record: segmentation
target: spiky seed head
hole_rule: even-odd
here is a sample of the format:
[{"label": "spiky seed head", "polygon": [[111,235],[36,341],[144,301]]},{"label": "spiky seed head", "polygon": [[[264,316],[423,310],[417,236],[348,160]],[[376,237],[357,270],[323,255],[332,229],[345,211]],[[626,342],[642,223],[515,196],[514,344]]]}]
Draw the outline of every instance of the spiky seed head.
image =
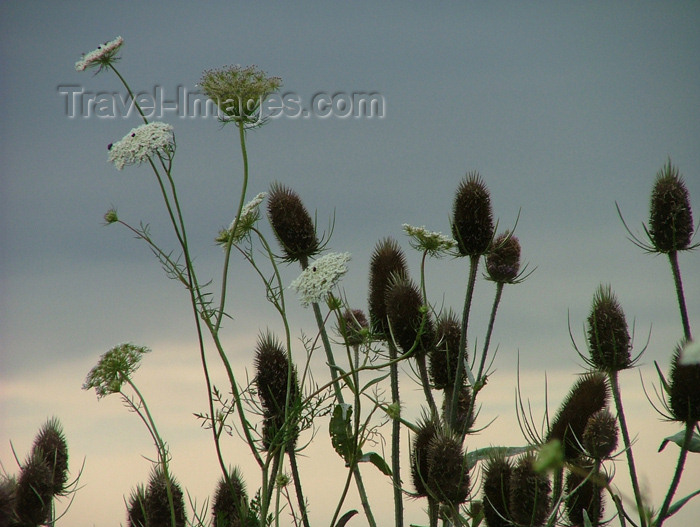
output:
[{"label": "spiky seed head", "polygon": [[674,167],[669,159],[666,165],[658,172],[651,195],[650,218],[648,231],[652,242],[657,252],[668,253],[688,248],[692,239],[694,228],[689,192],[677,167]]},{"label": "spiky seed head", "polygon": [[428,445],[427,455],[428,465],[428,488],[430,494],[442,503],[456,506],[465,502],[469,496],[470,486],[470,480],[467,460],[460,441],[458,437],[441,428],[436,433]]},{"label": "spiky seed head", "polygon": [[431,350],[434,342],[434,326],[430,314],[424,307],[422,297],[415,283],[404,275],[393,275],[387,288],[385,296],[386,311],[392,333],[395,340],[404,353],[408,353],[416,345],[412,356],[423,356]]},{"label": "spiky seed head", "polygon": [[680,361],[681,351],[683,348],[683,344],[678,344],[673,355],[671,364],[668,399],[668,406],[672,416],[676,421],[685,422],[696,421],[700,420],[700,364],[682,364]]},{"label": "spiky seed head", "polygon": [[495,238],[491,250],[486,257],[486,268],[490,279],[495,282],[500,283],[511,283],[517,278],[520,268],[520,258],[521,248],[518,238],[507,231]]},{"label": "spiky seed head", "polygon": [[414,487],[418,496],[424,497],[428,495],[427,483],[428,479],[428,448],[437,431],[437,423],[432,419],[425,417],[418,423],[418,432],[414,435],[413,449],[411,455],[411,474]]},{"label": "spiky seed head", "polygon": [[544,524],[549,509],[551,489],[551,485],[546,471],[536,472],[533,465],[537,457],[532,453],[527,453],[520,456],[514,466],[510,481],[509,511],[512,521],[517,524],[531,525],[533,527],[538,527]]},{"label": "spiky seed head", "polygon": [[584,431],[590,417],[605,407],[609,398],[609,391],[605,376],[600,373],[596,372],[584,375],[576,381],[560,407],[552,423],[547,438],[547,442],[556,439],[562,443],[565,460],[575,459],[581,452],[580,444],[583,440]]},{"label": "spiky seed head", "polygon": [[[454,312],[450,311],[439,318],[436,325],[436,342],[429,354],[429,373],[435,389],[445,389],[454,385],[454,379],[459,356],[459,346],[461,334],[461,324]],[[465,351],[465,360],[467,360],[467,356]]]},{"label": "spiky seed head", "polygon": [[241,519],[247,517],[247,509],[248,505],[246,489],[240,473],[236,468],[229,475],[229,482],[223,475],[219,480],[215,494],[212,509],[212,513],[214,518],[213,527],[236,527],[242,524]]},{"label": "spiky seed head", "polygon": [[[473,410],[471,406],[472,391],[470,386],[465,382],[462,386],[458,395],[456,421],[456,432],[463,434],[467,434],[474,423],[474,419]],[[448,387],[444,393],[442,408],[443,415],[447,415],[447,409],[448,401],[452,401],[453,387]]]},{"label": "spiky seed head", "polygon": [[369,294],[368,303],[371,329],[381,338],[386,338],[389,333],[385,300],[385,294],[392,275],[408,275],[408,269],[404,253],[394,238],[386,238],[377,243],[373,252],[370,263],[369,284]]},{"label": "spiky seed head", "polygon": [[175,523],[176,527],[184,527],[186,524],[186,514],[182,491],[180,486],[176,480],[171,476],[166,476],[161,467],[157,467],[151,473],[145,497],[145,514],[148,526],[161,526],[165,527],[171,525],[171,510],[168,497],[168,484],[169,484],[173,501],[175,516]]},{"label": "spiky seed head", "polygon": [[269,219],[274,233],[279,242],[287,260],[292,261],[305,261],[319,252],[319,242],[317,238],[314,223],[298,194],[291,189],[279,183],[273,183],[269,191],[267,206]]},{"label": "spiky seed head", "polygon": [[[256,371],[255,381],[260,399],[264,409],[271,415],[279,415],[284,416],[287,397],[288,376],[290,364],[287,354],[278,340],[270,332],[260,336],[256,345],[254,362]],[[293,383],[289,401],[293,401],[298,394],[295,369],[292,373]]]},{"label": "spiky seed head", "polygon": [[49,518],[51,511],[53,480],[53,474],[42,452],[38,450],[34,450],[21,468],[16,491],[16,505],[15,512],[20,521],[20,525],[35,525],[44,524]]},{"label": "spiky seed head", "polygon": [[511,461],[502,454],[494,454],[486,460],[484,465],[483,482],[483,510],[487,527],[508,527],[512,525],[509,521],[508,503],[510,494],[510,480],[513,468]]},{"label": "spiky seed head", "polygon": [[344,339],[348,346],[357,346],[366,340],[366,335],[369,325],[366,317],[363,311],[359,309],[346,309],[338,325],[338,332]]},{"label": "spiky seed head", "polygon": [[146,507],[146,491],[142,485],[138,485],[132,492],[129,498],[127,508],[127,527],[146,527],[147,525],[145,513]]},{"label": "spiky seed head", "polygon": [[15,477],[4,474],[0,474],[0,527],[9,527],[14,525],[15,517],[15,505],[17,489],[17,482]]},{"label": "spiky seed head", "polygon": [[[589,519],[594,527],[601,525],[604,512],[603,489],[599,482],[604,481],[604,477],[601,473],[596,473],[586,480],[587,475],[576,470],[567,472],[565,486],[565,490],[567,497],[565,504],[566,513],[572,525],[584,525],[583,511],[585,510]],[[587,471],[590,469],[580,469]]]},{"label": "spiky seed head", "polygon": [[485,254],[490,246],[494,229],[493,217],[490,194],[480,175],[476,172],[471,172],[459,183],[453,206],[452,231],[460,254],[464,256],[472,256]]},{"label": "spiky seed head", "polygon": [[600,285],[594,296],[591,310],[587,320],[587,332],[591,363],[599,370],[608,372],[617,371],[629,368],[632,364],[630,353],[631,341],[625,316],[621,306],[610,286]]},{"label": "spiky seed head", "polygon": [[68,476],[68,449],[66,440],[60,423],[57,418],[50,418],[41,428],[34,441],[33,450],[42,454],[48,467],[51,470],[52,476],[51,494],[56,495],[64,494]]},{"label": "spiky seed head", "polygon": [[618,443],[618,427],[616,418],[607,410],[603,409],[593,414],[587,421],[583,434],[583,445],[587,453],[595,459],[599,460],[604,459],[609,457],[617,447]]}]

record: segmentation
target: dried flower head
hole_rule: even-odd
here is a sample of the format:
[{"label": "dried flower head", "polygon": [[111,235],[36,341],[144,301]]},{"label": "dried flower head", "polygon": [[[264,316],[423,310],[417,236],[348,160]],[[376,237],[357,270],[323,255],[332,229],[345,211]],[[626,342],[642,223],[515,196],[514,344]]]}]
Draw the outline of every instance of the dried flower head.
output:
[{"label": "dried flower head", "polygon": [[586,452],[595,459],[599,460],[608,458],[618,446],[618,427],[616,419],[608,410],[604,409],[595,413],[589,418],[584,430],[583,435],[582,442]]},{"label": "dried flower head", "polygon": [[427,487],[430,495],[442,503],[456,506],[466,501],[469,495],[470,487],[469,469],[467,459],[462,447],[459,437],[448,432],[444,428],[439,428],[430,442],[427,449],[428,471]]},{"label": "dried flower head", "polygon": [[229,243],[238,243],[248,234],[260,217],[259,206],[267,195],[266,191],[258,194],[249,202],[242,207],[237,221],[234,219],[227,229],[223,229],[216,238],[216,242],[225,245]]},{"label": "dried flower head", "polygon": [[347,271],[347,263],[351,258],[349,253],[329,253],[310,264],[289,286],[299,294],[302,306],[308,306],[313,303],[321,302],[326,300],[338,282]]},{"label": "dried flower head", "polygon": [[456,241],[459,253],[464,256],[472,256],[485,254],[490,246],[494,229],[493,216],[490,195],[486,186],[477,172],[470,172],[459,184],[453,206],[452,231]]},{"label": "dried flower head", "polygon": [[282,84],[280,77],[271,77],[253,65],[244,68],[238,65],[206,70],[203,74],[199,84],[206,96],[216,103],[223,116],[222,120],[240,123],[248,128],[262,125],[266,119],[262,114],[262,105],[269,95],[279,89]]},{"label": "dried flower head", "polygon": [[667,253],[687,249],[692,239],[694,227],[689,193],[677,167],[674,167],[669,159],[666,165],[658,172],[651,195],[650,216],[648,233],[655,250],[662,253]]},{"label": "dried flower head", "polygon": [[407,275],[408,271],[405,256],[396,241],[391,238],[385,238],[376,245],[370,261],[369,286],[369,297],[368,302],[371,328],[379,336],[385,338],[389,335],[385,297],[386,291],[392,275]]},{"label": "dried flower head", "polygon": [[430,314],[423,304],[422,297],[415,283],[404,275],[394,275],[390,281],[385,294],[385,303],[387,316],[390,324],[391,333],[399,347],[406,353],[413,349],[414,356],[423,356],[431,350],[434,343],[434,327]]},{"label": "dried flower head", "polygon": [[60,495],[65,492],[68,479],[68,449],[66,440],[60,422],[55,417],[48,420],[41,428],[34,441],[32,451],[35,454],[43,457],[51,473],[51,495]]},{"label": "dried flower head", "polygon": [[681,364],[681,351],[684,345],[680,344],[675,349],[671,363],[670,378],[668,392],[668,406],[673,419],[680,422],[694,422],[700,420],[700,364]]},{"label": "dried flower head", "polygon": [[146,507],[146,493],[143,485],[139,485],[132,491],[127,504],[127,527],[147,527],[145,507]]},{"label": "dried flower head", "polygon": [[598,472],[591,474],[584,474],[591,470],[580,468],[577,471],[573,470],[567,473],[565,485],[565,490],[567,497],[565,504],[566,513],[572,525],[584,525],[583,511],[585,510],[588,518],[594,527],[601,525],[604,512],[603,489],[601,483],[605,482],[604,476]]},{"label": "dried flower head", "polygon": [[445,254],[449,254],[451,249],[456,245],[455,241],[439,232],[433,232],[429,231],[424,227],[415,227],[408,224],[403,224],[403,229],[410,238],[410,245],[415,249],[419,251],[425,252],[434,257],[439,257]]},{"label": "dried flower head", "polygon": [[138,368],[143,354],[150,352],[148,348],[125,343],[114,347],[106,353],[102,355],[97,365],[90,371],[82,387],[85,391],[95,387],[98,398],[114,393],[120,392],[123,382],[131,377]]},{"label": "dried flower head", "polygon": [[587,331],[591,364],[601,371],[618,371],[628,368],[632,365],[632,360],[630,355],[631,341],[624,312],[610,286],[600,285],[594,296],[591,311],[587,320],[588,324]]},{"label": "dried flower head", "polygon": [[160,466],[152,470],[145,496],[145,515],[148,526],[167,526],[171,525],[172,517],[170,503],[168,496],[168,485],[172,497],[175,520],[175,527],[184,527],[186,524],[186,512],[183,497],[183,493],[179,484],[172,476],[167,476]]},{"label": "dried flower head", "polygon": [[117,54],[124,42],[123,37],[119,36],[114,39],[99,46],[95,50],[83,55],[81,59],[75,63],[75,67],[76,71],[83,71],[89,68],[98,67],[98,73],[103,69],[110,65],[118,59]]},{"label": "dried flower head", "polygon": [[[470,430],[474,422],[473,408],[471,406],[472,392],[471,388],[465,381],[460,389],[458,397],[456,414],[455,431],[465,436]],[[453,387],[450,387],[445,390],[442,407],[443,415],[448,415],[447,409],[448,401],[452,401]]]},{"label": "dried flower head", "polygon": [[425,415],[418,421],[418,430],[414,437],[413,448],[411,454],[411,475],[413,484],[417,495],[421,497],[428,496],[428,490],[426,486],[428,479],[428,447],[436,434],[438,426],[434,420]]},{"label": "dried flower head", "polygon": [[125,165],[138,165],[149,160],[153,155],[163,155],[170,158],[174,153],[175,145],[172,126],[162,122],[153,122],[134,128],[119,141],[110,145],[109,150],[108,161],[113,163],[118,170],[122,170]]},{"label": "dried flower head", "polygon": [[247,495],[245,486],[238,468],[229,472],[229,482],[223,475],[219,480],[215,494],[212,509],[213,516],[214,520],[213,525],[217,527],[226,527],[242,525],[241,519],[247,517]]},{"label": "dried flower head", "polygon": [[17,488],[17,482],[14,477],[7,474],[0,474],[0,526],[7,527],[14,525],[13,521],[16,520],[15,516],[15,512]]},{"label": "dried flower head", "polygon": [[[454,380],[459,354],[459,344],[461,336],[461,323],[456,315],[452,310],[438,318],[435,332],[436,338],[436,342],[429,354],[429,372],[434,388],[439,389],[446,389],[454,386]],[[468,360],[467,354],[465,350],[465,360]]]},{"label": "dried flower head", "polygon": [[279,242],[288,261],[305,261],[319,252],[319,242],[316,235],[315,225],[299,196],[292,190],[278,183],[273,183],[270,189],[267,206],[269,220],[275,235]]},{"label": "dried flower head", "polygon": [[366,317],[362,310],[358,309],[351,310],[347,309],[343,314],[337,328],[338,332],[349,346],[357,346],[366,340],[369,325]]},{"label": "dried flower head", "polygon": [[492,245],[492,250],[486,255],[486,267],[489,279],[498,283],[512,283],[517,279],[520,269],[520,257],[521,249],[519,240],[508,231],[496,237]]},{"label": "dried flower head", "polygon": [[39,525],[47,522],[51,513],[53,496],[52,492],[53,484],[53,474],[43,455],[40,451],[33,451],[22,467],[17,485],[15,500],[15,513],[20,520],[19,525]]},{"label": "dried flower head", "polygon": [[508,505],[510,493],[510,481],[513,468],[512,462],[501,453],[496,453],[487,459],[484,466],[483,479],[483,509],[487,527],[509,527],[513,524],[508,520],[509,514],[508,509]]},{"label": "dried flower head", "polygon": [[546,472],[538,472],[534,470],[535,455],[530,452],[519,457],[513,468],[510,483],[509,507],[510,517],[515,524],[538,527],[544,524],[549,509],[551,489],[551,485]]},{"label": "dried flower head", "polygon": [[547,442],[556,439],[562,443],[565,459],[569,460],[577,458],[581,452],[581,445],[585,429],[590,417],[597,413],[605,407],[609,398],[609,391],[605,376],[600,373],[592,373],[582,376],[577,380],[564,400],[551,424],[549,433],[547,437]]}]

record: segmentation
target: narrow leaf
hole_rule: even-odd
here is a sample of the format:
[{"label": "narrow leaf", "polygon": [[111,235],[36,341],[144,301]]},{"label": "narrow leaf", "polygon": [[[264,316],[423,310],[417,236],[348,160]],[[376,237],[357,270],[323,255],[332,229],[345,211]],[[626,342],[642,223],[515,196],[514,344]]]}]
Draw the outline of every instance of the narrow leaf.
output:
[{"label": "narrow leaf", "polygon": [[388,374],[373,379],[368,382],[362,389],[361,392],[365,392],[369,387],[384,380],[385,379],[390,376],[390,373],[386,373]]},{"label": "narrow leaf", "polygon": [[384,459],[378,454],[374,452],[370,452],[365,454],[360,457],[358,461],[363,462],[370,462],[376,466],[382,473],[388,476],[392,476],[392,471]]},{"label": "narrow leaf", "polygon": [[668,512],[668,516],[672,516],[674,514],[682,507],[691,499],[696,496],[700,494],[700,489],[695,491],[687,496],[683,498],[678,500],[669,507]]},{"label": "narrow leaf", "polygon": [[[663,440],[660,446],[658,451],[661,452],[666,446],[668,442],[672,442],[676,444],[682,448],[685,434],[683,430],[674,435],[668,437]],[[688,446],[688,452],[700,453],[700,435],[696,432],[694,432],[692,437]]]},{"label": "narrow leaf", "polygon": [[338,521],[335,526],[336,527],[344,527],[347,523],[354,515],[358,514],[358,510],[351,510],[344,514]]},{"label": "narrow leaf", "polygon": [[533,447],[525,446],[523,447],[487,447],[468,452],[467,455],[467,461],[470,469],[474,467],[478,461],[486,459],[493,454],[500,453],[508,457],[514,456],[532,449]]}]

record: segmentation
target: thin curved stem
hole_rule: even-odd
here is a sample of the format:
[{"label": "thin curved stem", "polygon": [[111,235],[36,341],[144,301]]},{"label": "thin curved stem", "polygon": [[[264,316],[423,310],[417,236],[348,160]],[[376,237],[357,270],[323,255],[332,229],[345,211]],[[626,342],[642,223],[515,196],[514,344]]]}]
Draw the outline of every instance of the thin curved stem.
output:
[{"label": "thin curved stem", "polygon": [[669,260],[671,265],[677,296],[684,332],[685,339],[689,341],[692,339],[690,326],[684,294],[683,287],[678,260],[678,254],[676,250],[668,253]]}]

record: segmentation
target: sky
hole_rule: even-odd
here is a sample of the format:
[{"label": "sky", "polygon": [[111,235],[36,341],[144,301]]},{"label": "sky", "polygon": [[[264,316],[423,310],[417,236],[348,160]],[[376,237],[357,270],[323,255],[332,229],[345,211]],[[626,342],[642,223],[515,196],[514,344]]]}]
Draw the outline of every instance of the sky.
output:
[{"label": "sky", "polygon": [[[81,470],[80,489],[59,525],[108,527],[126,524],[123,497],[147,478],[154,451],[143,425],[114,398],[100,400],[80,387],[101,353],[126,340],[152,348],[136,377],[173,452],[173,471],[199,505],[212,494],[218,474],[210,436],[192,415],[206,408],[206,392],[186,290],[166,278],[149,250],[122,227],[103,225],[103,214],[112,206],[130,224],[147,223],[163,248],[176,248],[155,181],[147,167],[128,167],[120,172],[107,162],[108,147],[140,123],[133,113],[107,116],[72,106],[73,95],[125,94],[114,74],[74,71],[80,55],[119,35],[125,39],[118,68],[136,92],[161,93],[172,101],[182,89],[193,93],[204,70],[230,64],[255,65],[284,81],[280,93],[296,95],[307,109],[316,98],[371,93],[381,100],[382,115],[281,117],[248,134],[249,198],[278,181],[296,190],[323,230],[335,218],[329,250],[353,254],[341,287],[350,304],[366,310],[369,258],[377,241],[391,235],[405,249],[413,276],[418,276],[421,255],[411,249],[401,227],[405,223],[447,233],[454,192],[467,172],[478,171],[489,188],[500,231],[517,224],[523,259],[535,272],[522,284],[505,287],[492,341],[498,348],[480,417],[492,426],[467,441],[467,448],[524,443],[515,418],[514,400],[519,362],[522,393],[540,417],[544,411],[545,379],[552,412],[583,368],[568,332],[584,350],[584,322],[598,284],[611,284],[634,330],[635,351],[647,347],[636,368],[622,373],[621,381],[643,487],[659,508],[678,451],[655,452],[663,438],[676,432],[679,426],[661,421],[644,396],[642,381],[654,398],[655,360],[665,372],[682,330],[667,258],[644,253],[631,243],[616,211],[616,202],[633,231],[642,236],[655,174],[670,158],[683,174],[696,210],[700,202],[700,5],[694,2],[489,2],[352,2],[201,2],[26,2],[0,3],[0,149],[0,460],[6,473],[18,472],[12,449],[23,460],[40,425],[54,414],[62,421],[70,449],[72,475]],[[161,119],[173,125],[177,141],[175,175],[199,276],[219,282],[223,254],[213,239],[231,221],[240,193],[242,166],[236,130],[209,118],[165,112]],[[223,338],[235,370],[241,378],[252,371],[252,349],[260,331],[282,329],[251,268],[235,260],[228,294],[232,316]],[[328,524],[342,484],[319,476],[343,465],[330,447],[324,421],[299,470],[308,473],[312,523]],[[468,274],[465,260],[446,258],[427,263],[426,282],[432,304],[460,311]],[[698,252],[679,256],[692,327],[700,316]],[[493,283],[478,280],[470,329],[477,342],[483,339],[494,292]],[[366,472],[380,525],[390,524],[391,488],[370,466]],[[228,461],[243,468],[250,490],[257,487],[255,468],[242,442],[235,436],[224,446]],[[312,312],[295,303],[289,291],[290,317],[297,353],[303,353],[298,337],[314,332]],[[420,390],[405,375],[404,412],[413,419],[420,413]],[[698,461],[690,456],[678,497],[700,486]],[[683,525],[700,515],[698,499],[666,525]],[[422,502],[407,500],[407,521],[426,523]],[[290,264],[281,268],[287,285],[300,273]],[[624,463],[618,461],[616,482],[626,490]],[[328,374],[317,360],[319,380]]]}]

